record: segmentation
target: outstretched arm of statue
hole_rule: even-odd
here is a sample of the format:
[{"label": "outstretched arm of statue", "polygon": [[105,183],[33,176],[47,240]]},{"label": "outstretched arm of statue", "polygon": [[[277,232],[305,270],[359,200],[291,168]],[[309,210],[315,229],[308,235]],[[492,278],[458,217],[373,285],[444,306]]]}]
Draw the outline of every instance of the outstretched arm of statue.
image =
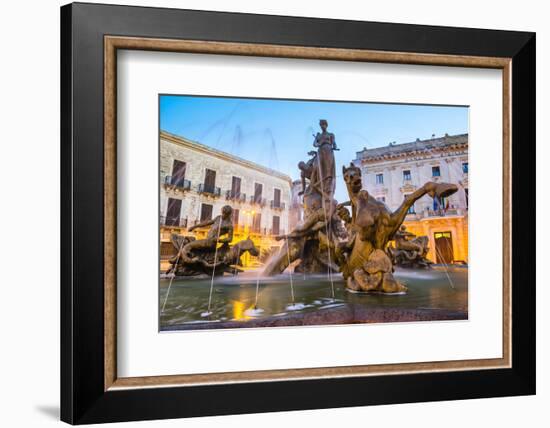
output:
[{"label": "outstretched arm of statue", "polygon": [[420,188],[405,197],[403,203],[390,215],[390,228],[391,226],[390,240],[404,221],[410,207],[419,199],[425,195],[429,195],[433,198],[447,197],[455,193],[459,189],[456,185],[448,183],[427,182]]},{"label": "outstretched arm of statue", "polygon": [[324,227],[324,223],[321,218],[325,216],[321,208],[318,211],[310,215],[305,221],[303,225],[297,227],[290,233],[286,235],[280,235],[275,237],[276,240],[288,239],[297,238],[303,237],[308,235],[314,233],[321,228],[316,226],[320,221]]},{"label": "outstretched arm of statue", "polygon": [[210,225],[214,224],[214,223],[219,216],[211,220],[207,220],[199,223],[189,228],[188,231],[190,232],[197,228],[202,227],[210,226]]}]

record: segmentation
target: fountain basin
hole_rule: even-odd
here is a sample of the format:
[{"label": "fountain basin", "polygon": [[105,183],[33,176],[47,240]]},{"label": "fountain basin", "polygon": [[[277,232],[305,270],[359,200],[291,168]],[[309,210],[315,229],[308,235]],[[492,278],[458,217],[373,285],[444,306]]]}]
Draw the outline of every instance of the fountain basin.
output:
[{"label": "fountain basin", "polygon": [[402,309],[382,308],[366,309],[360,305],[343,305],[336,308],[330,308],[319,312],[293,313],[259,319],[252,319],[245,322],[237,321],[224,321],[216,323],[210,323],[176,324],[163,327],[161,331],[179,331],[208,329],[278,327],[355,324],[397,322],[468,320],[467,312],[442,309]]},{"label": "fountain basin", "polygon": [[[469,271],[464,267],[450,267],[446,273],[442,267],[428,270],[396,269],[395,276],[409,287],[406,295],[392,295],[349,292],[341,275],[334,275],[334,297],[329,279],[325,276],[313,276],[293,275],[294,303],[292,303],[289,276],[285,275],[260,279],[258,297],[256,303],[256,285],[257,273],[252,271],[235,277],[216,278],[208,320],[200,316],[207,310],[210,280],[174,279],[165,308],[160,317],[160,331],[232,328],[247,328],[347,324],[450,320],[468,320],[467,276]],[[168,281],[161,281],[160,302],[164,301]]]}]

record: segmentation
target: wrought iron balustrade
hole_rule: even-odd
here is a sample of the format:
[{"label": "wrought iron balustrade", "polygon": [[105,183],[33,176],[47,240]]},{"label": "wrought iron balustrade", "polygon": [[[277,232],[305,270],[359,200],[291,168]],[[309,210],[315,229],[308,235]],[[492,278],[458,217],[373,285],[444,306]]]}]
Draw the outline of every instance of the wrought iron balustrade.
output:
[{"label": "wrought iron balustrade", "polygon": [[207,185],[203,183],[201,183],[198,188],[198,192],[200,193],[207,194],[213,196],[218,197],[221,195],[221,191],[220,187],[210,186],[212,185]]},{"label": "wrought iron balustrade", "polygon": [[165,186],[180,190],[190,190],[191,188],[191,184],[190,180],[182,179],[176,177],[170,176],[165,176],[164,184]]},{"label": "wrought iron balustrade", "polygon": [[225,195],[227,200],[230,200],[238,202],[246,202],[246,195],[245,193],[235,192],[230,191],[232,190],[227,190]]},{"label": "wrought iron balustrade", "polygon": [[264,198],[252,196],[250,198],[250,203],[264,207],[267,203],[266,199]]},{"label": "wrought iron balustrade", "polygon": [[285,203],[280,201],[272,200],[270,202],[270,207],[273,209],[277,209],[284,210],[285,208]]}]

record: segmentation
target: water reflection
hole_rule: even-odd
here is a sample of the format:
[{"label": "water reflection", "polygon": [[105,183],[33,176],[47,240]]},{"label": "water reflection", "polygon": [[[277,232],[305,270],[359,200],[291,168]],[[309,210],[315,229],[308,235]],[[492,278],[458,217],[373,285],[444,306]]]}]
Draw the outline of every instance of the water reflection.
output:
[{"label": "water reflection", "polygon": [[[200,280],[194,279],[174,280],[163,312],[160,317],[161,327],[192,323],[229,321],[233,320],[245,322],[251,319],[284,315],[290,313],[317,311],[338,305],[356,304],[368,308],[393,307],[408,309],[444,309],[462,311],[467,311],[467,285],[468,269],[461,267],[448,267],[448,273],[455,287],[451,288],[447,274],[442,268],[435,267],[431,270],[411,270],[397,269],[395,276],[409,287],[407,295],[393,296],[378,294],[355,294],[347,292],[341,275],[333,275],[334,300],[332,296],[330,279],[325,275],[303,277],[299,275],[293,276],[294,305],[291,300],[289,275],[263,279],[259,283],[256,307],[256,287],[257,272],[250,271],[235,277],[226,277],[214,280],[210,310],[211,314],[206,318],[201,316],[208,308],[210,285],[210,277]],[[161,307],[165,299],[169,280],[161,280],[160,299]]]},{"label": "water reflection", "polygon": [[244,302],[236,300],[232,300],[231,302],[233,306],[233,319],[236,320],[245,320],[250,318],[249,316],[245,315],[246,307]]}]

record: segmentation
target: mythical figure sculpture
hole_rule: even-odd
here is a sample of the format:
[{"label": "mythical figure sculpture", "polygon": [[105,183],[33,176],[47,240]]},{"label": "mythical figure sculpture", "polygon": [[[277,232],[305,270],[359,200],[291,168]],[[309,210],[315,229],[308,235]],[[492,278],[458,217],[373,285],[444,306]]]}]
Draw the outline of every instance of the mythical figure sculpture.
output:
[{"label": "mythical figure sculpture", "polygon": [[315,151],[311,151],[307,154],[312,157],[306,162],[302,161],[298,163],[298,167],[301,171],[301,175],[302,191],[298,193],[300,196],[304,194],[306,190],[307,186],[307,180],[311,180],[312,174],[316,166],[316,162],[317,152]]},{"label": "mythical figure sculpture", "polygon": [[395,247],[390,244],[387,248],[387,252],[394,265],[405,267],[422,267],[427,268],[433,263],[425,257],[429,250],[429,240],[427,236],[417,236],[414,234],[407,231],[404,225],[395,233],[394,239]]},{"label": "mythical figure sculpture", "polygon": [[[229,245],[233,239],[232,207],[227,205],[222,208],[222,213],[213,219],[199,223],[188,230],[190,231],[202,227],[211,226],[205,239],[197,240],[193,237],[183,237],[172,233],[171,240],[177,252],[170,260],[171,267],[167,273],[174,273],[179,276],[188,276],[201,274],[216,275],[222,275],[226,272],[235,274],[242,271],[238,266],[242,266],[240,258],[243,253],[248,251],[252,256],[258,256],[259,252],[251,239],[242,240],[231,247]],[[223,244],[217,249],[218,243]]]},{"label": "mythical figure sculpture", "polygon": [[[309,183],[304,192],[304,205],[305,221],[290,233],[279,237],[285,241],[278,255],[272,258],[264,271],[265,276],[282,273],[294,260],[301,259],[294,271],[305,272],[341,271],[346,282],[347,289],[353,291],[393,293],[405,292],[407,288],[393,277],[393,261],[386,252],[386,247],[400,229],[410,207],[422,196],[427,195],[439,200],[456,192],[458,188],[452,184],[428,182],[411,194],[406,196],[402,204],[393,212],[389,211],[385,204],[378,201],[362,188],[361,169],[351,163],[349,167],[343,167],[343,174],[350,200],[339,204],[333,198],[335,188],[334,155],[334,135],[326,132],[326,123],[320,122],[324,133],[317,136],[313,145],[319,145],[318,152],[307,168],[300,169],[307,172],[303,179],[309,179]],[[420,250],[420,241],[412,242],[416,249]],[[351,214],[346,207],[351,207]],[[300,163],[302,167],[309,164]]]},{"label": "mythical figure sculpture", "polygon": [[328,124],[326,120],[321,120],[320,125],[322,132],[316,134],[313,145],[317,150],[310,152],[311,159],[307,162],[300,162],[297,167],[301,170],[303,189],[303,199],[305,219],[302,225],[297,227],[292,233],[276,237],[286,241],[277,255],[272,258],[264,270],[264,275],[273,275],[281,273],[295,260],[300,259],[300,264],[295,268],[295,272],[317,273],[326,272],[330,270],[337,272],[339,268],[335,261],[335,255],[336,245],[345,233],[342,227],[340,218],[337,213],[337,203],[333,198],[336,180],[334,150],[336,150],[335,136],[327,131]]},{"label": "mythical figure sculpture", "polygon": [[397,293],[406,291],[406,287],[394,278],[392,261],[385,252],[388,242],[393,239],[403,222],[409,209],[418,199],[427,194],[438,199],[449,196],[459,190],[455,184],[428,182],[411,194],[405,196],[403,203],[393,212],[389,211],[385,204],[378,201],[362,188],[361,170],[351,163],[347,168],[343,166],[343,173],[350,200],[346,204],[350,204],[352,209],[352,219],[351,223],[352,235],[346,245],[339,248],[345,254],[338,259],[345,260],[340,267],[349,289],[355,291],[377,291],[387,293]]}]

